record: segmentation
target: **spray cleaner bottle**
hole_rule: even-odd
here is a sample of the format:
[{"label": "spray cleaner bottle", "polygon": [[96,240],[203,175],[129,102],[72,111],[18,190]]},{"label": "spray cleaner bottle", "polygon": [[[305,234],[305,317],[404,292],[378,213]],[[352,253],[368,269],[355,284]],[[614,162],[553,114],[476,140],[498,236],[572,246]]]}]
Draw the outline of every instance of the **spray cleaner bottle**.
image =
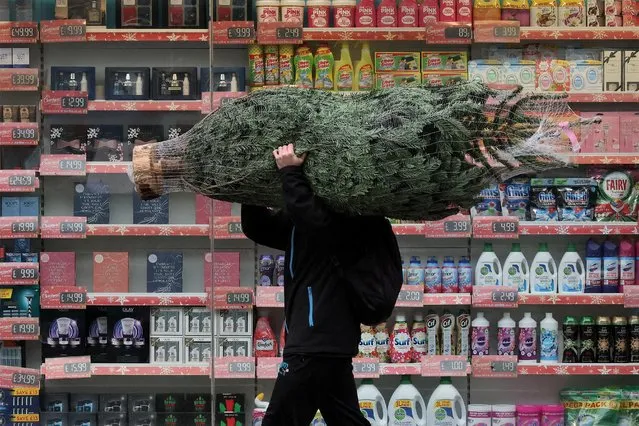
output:
[{"label": "spray cleaner bottle", "polygon": [[618,293],[619,289],[619,252],[617,244],[610,240],[606,240],[603,245],[603,293]]},{"label": "spray cleaner bottle", "polygon": [[635,252],[633,242],[628,239],[623,239],[620,243],[619,250],[620,262],[619,266],[620,272],[620,287],[619,291],[622,292],[625,285],[634,285],[635,281]]},{"label": "spray cleaner bottle", "polygon": [[255,408],[253,410],[253,423],[252,421],[253,426],[261,426],[262,422],[267,410],[268,406],[268,402],[264,401],[264,393],[259,393],[256,397],[254,401]]},{"label": "spray cleaner bottle", "polygon": [[[441,377],[439,386],[435,389],[428,403],[427,410],[427,426],[465,426],[467,421],[466,416],[466,408],[463,399],[457,390],[452,384],[451,377]],[[457,411],[458,406],[460,407],[461,415]]]}]

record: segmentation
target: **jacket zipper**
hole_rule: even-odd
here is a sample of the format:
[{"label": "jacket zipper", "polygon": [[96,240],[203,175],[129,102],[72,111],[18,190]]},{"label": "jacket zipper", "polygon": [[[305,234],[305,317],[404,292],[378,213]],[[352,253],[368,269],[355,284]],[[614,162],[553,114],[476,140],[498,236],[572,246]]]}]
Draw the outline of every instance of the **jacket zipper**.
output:
[{"label": "jacket zipper", "polygon": [[308,319],[308,323],[309,327],[313,327],[314,325],[313,304],[313,298],[312,287],[307,287],[308,299],[309,306]]}]

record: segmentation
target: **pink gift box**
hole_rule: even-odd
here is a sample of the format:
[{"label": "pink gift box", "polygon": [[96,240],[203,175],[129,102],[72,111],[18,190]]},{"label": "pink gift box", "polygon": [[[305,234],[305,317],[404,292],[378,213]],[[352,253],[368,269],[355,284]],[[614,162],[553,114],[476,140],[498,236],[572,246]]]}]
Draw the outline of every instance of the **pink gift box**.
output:
[{"label": "pink gift box", "polygon": [[212,214],[218,217],[232,216],[232,203],[210,199],[210,198],[200,195],[196,195],[196,224],[204,224],[208,225]]},{"label": "pink gift box", "polygon": [[129,271],[128,252],[93,252],[93,292],[100,293],[125,293],[129,292]]},{"label": "pink gift box", "polygon": [[[204,289],[212,288],[213,279],[215,279],[216,286],[223,287],[240,287],[240,252],[215,252],[213,257],[210,253],[206,253],[204,257]],[[215,263],[212,262],[214,258]]]},{"label": "pink gift box", "polygon": [[51,286],[72,286],[76,284],[76,265],[75,252],[43,252],[40,257],[40,284],[42,287]]},{"label": "pink gift box", "polygon": [[619,112],[620,122],[620,151],[624,153],[635,153],[639,152],[639,112]]},{"label": "pink gift box", "polygon": [[616,153],[620,152],[620,117],[618,112],[588,112],[581,115],[586,118],[599,117],[602,121],[598,124],[593,124],[585,136],[582,147],[582,152],[587,153]]}]

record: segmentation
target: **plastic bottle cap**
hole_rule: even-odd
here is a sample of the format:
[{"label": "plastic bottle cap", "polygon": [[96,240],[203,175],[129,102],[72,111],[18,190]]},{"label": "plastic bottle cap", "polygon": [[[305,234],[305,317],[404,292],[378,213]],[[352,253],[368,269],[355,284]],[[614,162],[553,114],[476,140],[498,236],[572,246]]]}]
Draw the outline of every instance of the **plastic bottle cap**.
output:
[{"label": "plastic bottle cap", "polygon": [[521,252],[521,250],[520,243],[513,243],[512,246],[511,251],[514,252]]},{"label": "plastic bottle cap", "polygon": [[305,1],[303,0],[280,0],[281,4],[281,6],[298,7],[304,7],[305,5]]},{"label": "plastic bottle cap", "polygon": [[544,242],[539,244],[539,251],[543,252],[547,252],[548,251],[548,247],[547,243]]},{"label": "plastic bottle cap", "polygon": [[405,322],[406,320],[406,319],[405,315],[401,314],[398,314],[396,317],[396,322]]},{"label": "plastic bottle cap", "polygon": [[525,314],[524,312],[524,317],[528,318],[531,317],[531,313],[530,312],[526,312]]},{"label": "plastic bottle cap", "polygon": [[362,385],[371,385],[373,384],[373,380],[369,378],[367,379],[363,379],[362,381]]},{"label": "plastic bottle cap", "polygon": [[516,407],[515,405],[505,404],[497,404],[492,406],[492,410],[493,412],[506,413],[511,413],[514,415],[516,411]]},{"label": "plastic bottle cap", "polygon": [[452,384],[452,381],[450,377],[446,376],[440,378],[440,384]]},{"label": "plastic bottle cap", "polygon": [[492,252],[493,250],[493,248],[492,243],[485,243],[484,246],[484,251],[487,251]]},{"label": "plastic bottle cap", "polygon": [[263,6],[280,6],[280,1],[278,0],[257,0],[256,2],[256,6],[258,7]]},{"label": "plastic bottle cap", "polygon": [[545,314],[547,319],[553,318],[553,317],[552,313],[547,313]]},{"label": "plastic bottle cap", "polygon": [[417,322],[423,322],[423,315],[421,314],[415,314],[414,317],[414,321]]},{"label": "plastic bottle cap", "polygon": [[576,247],[574,243],[569,243],[567,248],[567,252],[576,252]]},{"label": "plastic bottle cap", "polygon": [[356,5],[356,0],[333,0],[332,3],[333,6],[341,7],[346,6],[350,6],[355,7]]},{"label": "plastic bottle cap", "polygon": [[400,384],[411,384],[411,379],[409,375],[402,375],[401,377]]},{"label": "plastic bottle cap", "polygon": [[511,317],[509,312],[505,312],[503,315],[503,318],[506,319],[510,319],[510,317]]},{"label": "plastic bottle cap", "polygon": [[476,315],[477,318],[484,318],[484,313],[482,312],[478,312]]}]

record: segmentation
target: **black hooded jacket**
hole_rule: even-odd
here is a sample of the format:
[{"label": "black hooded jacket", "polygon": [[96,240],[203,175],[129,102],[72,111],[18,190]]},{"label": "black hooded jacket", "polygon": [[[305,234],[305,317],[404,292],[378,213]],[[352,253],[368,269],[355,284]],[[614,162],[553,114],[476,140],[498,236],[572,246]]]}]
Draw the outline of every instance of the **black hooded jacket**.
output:
[{"label": "black hooded jacket", "polygon": [[285,209],[276,213],[266,208],[242,205],[242,227],[246,236],[258,244],[285,251],[285,318],[288,332],[284,354],[354,357],[357,353],[360,334],[359,324],[350,301],[353,296],[351,288],[341,277],[336,259],[340,259],[341,265],[359,254],[349,246],[348,235],[353,223],[357,219],[332,212],[314,195],[301,167],[287,167],[280,170],[282,180]]}]

